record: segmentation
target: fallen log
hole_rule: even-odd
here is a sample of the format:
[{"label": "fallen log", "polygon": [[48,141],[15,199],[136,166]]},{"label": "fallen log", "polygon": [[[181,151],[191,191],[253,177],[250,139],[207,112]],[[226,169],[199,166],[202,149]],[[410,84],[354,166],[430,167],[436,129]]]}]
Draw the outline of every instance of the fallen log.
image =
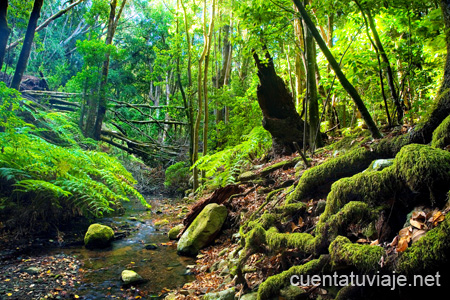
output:
[{"label": "fallen log", "polygon": [[214,192],[210,197],[198,202],[192,207],[190,211],[183,220],[184,229],[180,233],[178,236],[179,238],[189,226],[206,206],[211,203],[222,204],[235,194],[243,193],[244,189],[237,185],[228,185],[218,189],[214,191]]}]

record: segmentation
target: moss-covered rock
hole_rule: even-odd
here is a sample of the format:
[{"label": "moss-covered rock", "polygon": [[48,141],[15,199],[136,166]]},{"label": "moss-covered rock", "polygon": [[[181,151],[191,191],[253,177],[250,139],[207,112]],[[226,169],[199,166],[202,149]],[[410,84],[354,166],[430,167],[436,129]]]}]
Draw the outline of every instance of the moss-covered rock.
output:
[{"label": "moss-covered rock", "polygon": [[215,237],[220,230],[227,216],[227,209],[222,205],[213,203],[207,205],[195,219],[186,231],[182,235],[178,243],[177,250],[180,255],[193,256],[197,255],[198,251],[209,244]]},{"label": "moss-covered rock", "polygon": [[175,240],[177,239],[180,232],[184,229],[184,225],[183,224],[179,224],[169,230],[168,235],[169,239],[171,240]]},{"label": "moss-covered rock", "polygon": [[84,241],[86,248],[104,248],[109,246],[111,242],[114,238],[114,231],[109,227],[104,225],[98,224],[93,224],[89,226],[84,238]]},{"label": "moss-covered rock", "polygon": [[140,283],[144,281],[142,277],[137,273],[135,271],[129,270],[123,270],[121,274],[121,279],[124,285],[129,285],[136,284]]},{"label": "moss-covered rock", "polygon": [[406,184],[412,192],[419,193],[428,194],[431,200],[431,204],[439,206],[443,205],[447,198],[447,194],[450,184],[450,152],[424,145],[412,144],[403,148],[396,157],[395,172]]}]

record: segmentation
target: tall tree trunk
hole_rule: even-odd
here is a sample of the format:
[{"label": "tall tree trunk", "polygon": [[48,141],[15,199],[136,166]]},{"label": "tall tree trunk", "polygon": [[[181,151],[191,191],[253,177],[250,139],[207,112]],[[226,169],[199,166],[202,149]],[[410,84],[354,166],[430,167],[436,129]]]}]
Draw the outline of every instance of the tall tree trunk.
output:
[{"label": "tall tree trunk", "polygon": [[40,18],[40,14],[43,3],[43,0],[35,0],[34,2],[33,9],[30,16],[24,41],[20,55],[17,64],[14,76],[10,87],[19,90],[21,81],[24,73],[26,69],[31,51],[33,41],[38,20]]},{"label": "tall tree trunk", "polygon": [[[96,140],[100,139],[102,125],[106,113],[107,107],[107,93],[106,89],[108,78],[110,59],[110,52],[108,51],[105,55],[105,59],[103,63],[102,72],[102,78],[100,86],[98,106],[97,117],[95,123],[94,133],[93,136]],[[117,0],[112,0],[110,4],[110,14],[108,22],[108,31],[106,39],[106,45],[112,45],[113,40],[115,32],[117,28],[120,17],[126,4],[126,0],[123,0],[118,13],[116,14]]]},{"label": "tall tree trunk", "polygon": [[[79,0],[74,3],[63,9],[54,14],[46,20],[35,29],[35,32],[38,32],[42,30],[48,26],[51,22],[59,18],[65,14],[69,11],[74,7],[86,0]],[[24,39],[23,38],[19,38],[19,39],[12,43],[8,45],[7,44],[6,51],[7,51],[11,50],[18,46]],[[0,1],[4,1],[5,0],[0,0]]]},{"label": "tall tree trunk", "polygon": [[263,127],[271,133],[272,137],[272,147],[275,155],[289,155],[295,152],[296,149],[293,143],[303,144],[304,124],[296,110],[292,95],[287,89],[283,80],[276,74],[272,57],[266,52],[267,63],[260,60],[255,51],[253,55],[258,71],[258,76],[260,80],[260,85],[258,86],[257,93],[258,102],[263,114],[263,119],[262,123]]},{"label": "tall tree trunk", "polygon": [[[231,33],[232,29],[232,16],[229,24],[222,27],[223,36],[222,45],[222,66],[219,72],[217,82],[217,89],[220,89],[227,85],[228,85],[229,81],[231,65],[232,51],[232,45],[229,37]],[[219,107],[216,111],[216,124],[225,121],[225,117],[227,109],[226,107]],[[222,144],[222,141],[219,141],[217,145],[219,148]],[[220,135],[219,127],[217,127],[217,134]]]},{"label": "tall tree trunk", "polygon": [[192,95],[192,63],[191,44],[192,46],[188,23],[188,18],[185,6],[183,0],[180,0],[180,3],[183,10],[184,22],[186,38],[187,46],[187,76],[188,80],[187,93],[187,106],[189,117],[190,146],[190,155],[189,157],[192,166],[194,163],[194,117]]},{"label": "tall tree trunk", "polygon": [[[182,84],[181,78],[181,74],[180,61],[181,51],[180,46],[182,45],[177,44],[178,49],[177,64],[177,80],[178,84],[182,97],[185,109],[185,113],[188,121],[189,147],[189,158],[192,164],[193,144],[193,117],[190,103],[192,102],[188,99],[189,95],[187,95]],[[183,0],[177,0],[177,19],[176,26],[177,34],[179,34],[180,29],[178,13],[180,4],[183,5],[182,1]],[[188,28],[186,14],[185,17],[185,27],[188,44],[190,43],[189,38]],[[188,50],[188,70],[190,67],[190,47]],[[191,79],[188,77],[188,93],[190,88]],[[185,7],[183,6],[183,10],[185,11]],[[190,69],[188,72],[190,76]]]},{"label": "tall tree trunk", "polygon": [[340,68],[338,63],[326,45],[311,19],[305,9],[300,0],[292,0],[297,7],[301,15],[311,32],[314,38],[333,69],[340,82],[343,87],[351,97],[358,109],[361,113],[362,117],[369,129],[373,138],[381,138],[382,136],[360,96],[353,85],[349,82]]},{"label": "tall tree trunk", "polygon": [[1,70],[3,65],[4,59],[6,52],[6,48],[10,33],[11,33],[11,29],[9,27],[7,19],[8,1],[9,0],[0,0],[0,72]]},{"label": "tall tree trunk", "polygon": [[[309,144],[311,152],[313,153],[315,149],[315,145],[319,145],[322,143],[319,141],[315,141],[316,132],[320,126],[319,121],[319,114],[318,97],[316,81],[316,56],[315,45],[313,37],[310,30],[306,29],[305,44],[306,59],[307,69],[307,79],[306,83],[307,87],[308,115],[309,129]],[[321,135],[317,135],[319,140]],[[305,24],[303,28],[307,28]]]},{"label": "tall tree trunk", "polygon": [[[334,46],[333,42],[334,28],[334,14],[330,13],[327,20],[328,20],[327,25],[327,45],[330,49]],[[327,129],[329,130],[335,127],[337,123],[333,107],[333,102],[335,101],[328,101],[326,109],[328,122],[328,127]],[[329,63],[327,66],[327,74],[331,75],[331,66]],[[334,99],[334,95],[333,93],[333,97]]]},{"label": "tall tree trunk", "polygon": [[[195,163],[198,159],[198,153],[199,135],[201,119],[203,111],[203,92],[205,95],[207,91],[203,90],[205,85],[203,78],[202,70],[203,70],[202,66],[206,56],[209,55],[210,43],[210,37],[212,37],[212,31],[214,24],[215,0],[213,0],[213,4],[212,13],[209,30],[209,34],[207,31],[206,24],[206,14],[207,10],[206,5],[206,0],[204,0],[203,5],[203,25],[204,43],[204,47],[200,58],[198,64],[198,76],[197,80],[198,90],[198,112],[195,124],[194,131],[194,137],[193,162]],[[194,167],[193,170],[193,190],[195,191],[199,186],[198,172],[198,168]],[[205,62],[205,74],[207,74],[207,66]],[[203,145],[204,149],[208,145]],[[208,126],[205,123],[204,126]],[[207,99],[207,96],[204,98]]]},{"label": "tall tree trunk", "polygon": [[399,124],[402,124],[403,115],[403,107],[400,101],[395,85],[393,73],[389,60],[382,44],[376,28],[374,20],[371,14],[370,10],[367,10],[367,15],[369,23],[373,36],[381,57],[385,65],[388,82],[389,89],[395,106],[397,111],[397,120]]}]

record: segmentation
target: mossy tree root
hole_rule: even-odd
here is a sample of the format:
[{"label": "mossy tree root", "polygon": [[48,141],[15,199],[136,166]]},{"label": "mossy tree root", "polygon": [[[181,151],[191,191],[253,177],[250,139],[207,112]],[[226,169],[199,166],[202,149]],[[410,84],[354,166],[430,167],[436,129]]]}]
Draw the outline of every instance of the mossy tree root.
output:
[{"label": "mossy tree root", "polygon": [[443,148],[449,145],[450,145],[450,114],[433,132],[432,141],[431,145],[436,148]]},{"label": "mossy tree root", "polygon": [[[389,256],[383,247],[358,244],[352,242],[345,236],[350,225],[353,224],[362,227],[372,223],[384,212],[399,215],[398,222],[392,224],[392,233],[396,234],[403,226],[407,212],[419,205],[443,208],[448,199],[448,192],[450,184],[450,153],[425,145],[412,144],[403,147],[396,157],[393,165],[381,171],[370,171],[358,174],[350,178],[344,178],[334,183],[328,196],[326,207],[313,234],[301,233],[280,233],[274,226],[279,219],[275,214],[264,214],[260,220],[249,223],[249,227],[253,228],[245,238],[247,253],[255,253],[260,250],[273,252],[287,248],[293,248],[301,252],[315,256],[330,254],[329,263],[321,266],[355,268],[363,273],[379,269],[396,271],[405,274],[430,270],[447,259],[446,253],[450,250],[450,218],[431,230],[417,242],[413,244],[404,252]],[[280,288],[284,287],[289,274],[302,274],[318,263],[318,259],[270,277],[260,287],[258,299],[268,299],[279,292]],[[277,212],[283,211],[295,214],[295,202],[279,208]]]},{"label": "mossy tree root", "polygon": [[384,248],[377,246],[365,245],[353,243],[347,238],[343,236],[337,236],[329,247],[329,251],[331,258],[332,264],[336,266],[352,266],[363,272],[373,271],[379,269],[381,258],[386,255]]},{"label": "mossy tree root", "polygon": [[399,136],[389,140],[380,140],[371,145],[370,150],[362,147],[353,150],[337,158],[331,159],[320,165],[310,169],[305,172],[300,179],[295,191],[287,198],[287,203],[299,202],[314,196],[317,193],[321,191],[326,194],[330,191],[325,187],[342,178],[351,176],[365,170],[373,160],[385,158],[391,158],[395,156],[404,145],[408,144],[409,140],[408,136]]},{"label": "mossy tree root", "polygon": [[329,255],[322,255],[318,258],[310,261],[302,265],[294,266],[288,270],[278,274],[270,277],[260,285],[258,291],[257,300],[264,300],[271,299],[279,294],[280,289],[286,286],[289,286],[292,275],[301,276],[320,274],[329,263]]}]

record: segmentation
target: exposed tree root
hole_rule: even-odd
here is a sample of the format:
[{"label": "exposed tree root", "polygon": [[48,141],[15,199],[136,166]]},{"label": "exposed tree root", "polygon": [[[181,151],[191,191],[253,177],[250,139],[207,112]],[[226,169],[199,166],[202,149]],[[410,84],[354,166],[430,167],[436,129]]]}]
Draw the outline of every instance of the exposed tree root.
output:
[{"label": "exposed tree root", "polygon": [[[363,229],[374,228],[376,232],[371,234],[381,243],[389,241],[402,229],[408,212],[420,205],[442,209],[446,205],[450,183],[450,153],[430,146],[414,144],[403,146],[409,142],[405,137],[398,137],[389,142],[381,141],[373,147],[374,151],[363,149],[357,149],[344,156],[332,160],[310,170],[304,174],[296,190],[297,196],[270,212],[266,211],[256,220],[248,222],[241,227],[241,234],[244,238],[237,272],[238,276],[247,259],[254,253],[262,253],[275,254],[284,249],[293,249],[299,253],[301,257],[313,256],[313,260],[270,277],[259,286],[258,299],[270,299],[278,294],[281,289],[289,285],[290,275],[326,273],[333,269],[351,269],[363,274],[376,271],[387,272],[395,271],[402,274],[424,272],[437,268],[439,264],[447,260],[446,254],[450,249],[450,221],[447,219],[403,252],[397,252],[379,245],[367,245],[354,243],[354,237],[348,235],[350,229],[355,227]],[[291,200],[307,199],[314,189],[321,185],[317,181],[324,183],[339,177],[333,171],[338,172],[339,176],[366,169],[374,158],[395,156],[394,165],[379,171],[368,171],[356,174],[352,177],[340,179],[333,184],[328,195],[325,209],[312,233],[283,233],[283,223],[292,218],[295,214],[306,218],[306,203]],[[338,294],[337,299],[343,299],[344,295],[360,292],[356,290],[345,289]],[[351,160],[354,164],[342,170]],[[355,155],[353,161],[350,155]]]}]

